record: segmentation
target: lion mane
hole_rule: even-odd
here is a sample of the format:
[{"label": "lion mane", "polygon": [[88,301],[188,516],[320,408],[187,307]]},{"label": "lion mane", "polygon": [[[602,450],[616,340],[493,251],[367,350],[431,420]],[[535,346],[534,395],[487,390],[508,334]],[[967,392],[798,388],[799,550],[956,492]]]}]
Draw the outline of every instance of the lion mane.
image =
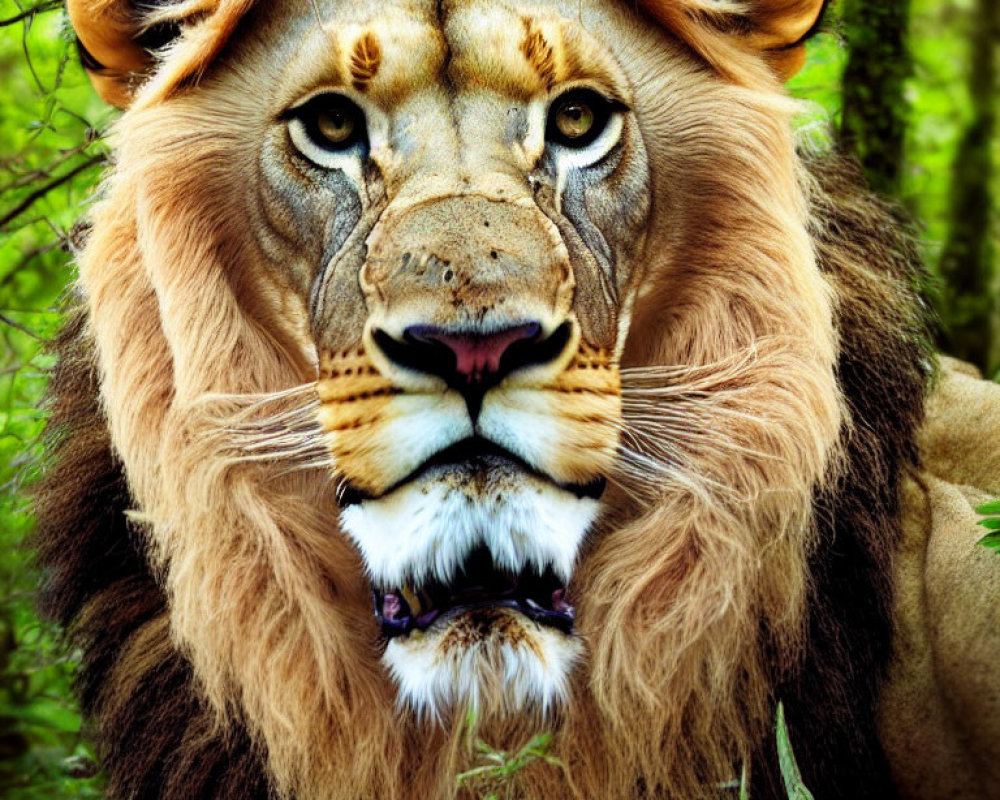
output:
[{"label": "lion mane", "polygon": [[[893,554],[900,541],[902,477],[918,464],[917,441],[932,363],[916,252],[893,211],[866,191],[854,167],[832,156],[796,155],[781,80],[797,70],[824,3],[678,0],[591,4],[637,38],[632,55],[649,63],[634,80],[656,82],[659,68],[676,70],[656,87],[673,121],[654,152],[657,129],[645,131],[654,184],[666,186],[648,208],[638,199],[627,222],[642,234],[632,242],[651,266],[607,290],[615,299],[634,294],[629,308],[580,307],[575,312],[605,344],[627,325],[623,348],[579,342],[563,394],[567,409],[593,396],[591,457],[610,478],[601,513],[582,545],[569,587],[581,649],[548,711],[526,704],[503,714],[506,688],[483,680],[478,720],[437,708],[423,715],[401,703],[372,614],[364,554],[338,528],[339,500],[333,464],[362,485],[380,466],[349,436],[364,421],[328,422],[363,402],[380,414],[397,395],[357,338],[364,319],[328,312],[322,337],[289,282],[259,252],[317,238],[260,190],[278,244],[257,237],[240,175],[227,171],[246,99],[267,94],[242,59],[293,9],[307,29],[324,4],[228,0],[139,5],[71,0],[69,7],[86,65],[105,98],[127,108],[114,137],[115,160],[92,212],[90,238],[80,256],[80,302],[54,346],[59,358],[51,380],[50,465],[36,496],[44,611],[68,629],[82,653],[78,691],[115,798],[433,798],[454,796],[456,775],[471,764],[473,734],[498,747],[518,747],[537,731],[550,730],[557,763],[535,762],[516,777],[517,796],[547,798],[713,797],[746,766],[756,798],[781,795],[771,725],[780,699],[806,783],[822,798],[888,798],[896,795],[876,726],[878,698],[892,654]],[[526,24],[521,52],[545,81],[561,67],[551,20]],[[351,66],[357,92],[391,66],[390,43],[363,32]],[[586,248],[557,224],[574,265]],[[606,453],[603,420],[622,418]],[[201,94],[227,80],[243,95]],[[333,439],[315,442],[318,408]]]}]

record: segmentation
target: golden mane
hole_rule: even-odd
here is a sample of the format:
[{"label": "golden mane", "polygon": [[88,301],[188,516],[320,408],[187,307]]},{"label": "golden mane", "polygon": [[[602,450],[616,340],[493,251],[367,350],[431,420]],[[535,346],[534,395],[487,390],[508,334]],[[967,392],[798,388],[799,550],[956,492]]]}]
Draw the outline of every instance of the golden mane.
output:
[{"label": "golden mane", "polygon": [[[563,767],[537,763],[517,777],[519,797],[710,797],[746,763],[761,797],[774,789],[775,771],[766,742],[777,698],[787,702],[807,775],[821,779],[839,758],[885,772],[869,714],[888,651],[887,553],[896,539],[898,471],[914,459],[913,434],[923,408],[925,347],[913,255],[886,209],[866,195],[846,166],[798,160],[776,73],[794,70],[795,48],[816,21],[816,3],[783,3],[772,19],[743,4],[649,2],[646,11],[733,83],[724,83],[678,49],[679,86],[665,86],[684,163],[656,165],[676,176],[676,208],[650,222],[646,250],[674,266],[645,281],[622,358],[622,449],[606,511],[573,576],[586,664],[574,673],[569,701],[554,719],[480,717],[471,730],[499,747],[519,747],[538,727],[555,726],[552,751]],[[85,651],[82,701],[96,724],[113,795],[144,798],[239,797],[355,798],[450,797],[457,772],[471,764],[470,731],[460,716],[437,726],[406,716],[381,665],[363,564],[347,537],[331,534],[337,519],[336,481],[315,479],[329,456],[315,445],[316,359],[310,352],[308,310],[283,276],[264,269],[229,153],[240,146],[241,97],[254,97],[254,78],[234,70],[221,78],[240,90],[210,108],[189,82],[205,73],[252,4],[232,2],[167,5],[144,25],[196,18],[133,97],[114,82],[113,99],[134,103],[115,131],[116,166],[108,177],[79,266],[86,309],[59,343],[60,365],[53,382],[55,465],[39,493],[39,525],[50,612],[74,630]],[[82,3],[69,4],[85,48],[102,60],[89,34]],[[856,652],[830,657],[848,631],[859,636]],[[856,607],[842,594],[848,574],[866,599]],[[146,70],[145,55],[134,53],[114,69]],[[815,719],[799,701],[826,692]],[[845,734],[830,750],[824,725]],[[728,138],[713,119],[726,110]],[[747,24],[733,39],[734,18]]]}]

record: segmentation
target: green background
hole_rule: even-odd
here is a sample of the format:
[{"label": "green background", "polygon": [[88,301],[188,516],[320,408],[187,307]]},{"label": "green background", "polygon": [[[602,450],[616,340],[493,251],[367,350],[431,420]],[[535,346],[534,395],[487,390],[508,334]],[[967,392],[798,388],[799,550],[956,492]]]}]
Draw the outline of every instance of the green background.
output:
[{"label": "green background", "polygon": [[[107,151],[102,137],[116,116],[95,95],[82,71],[59,3],[25,4],[0,0],[0,796],[10,799],[98,797],[100,784],[70,692],[74,658],[52,627],[36,618],[32,597],[37,578],[26,542],[32,524],[24,489],[36,473],[45,414],[42,403],[49,360],[43,345],[59,323],[59,304],[73,282],[72,252]],[[806,147],[827,147],[851,128],[850,147],[863,157],[892,137],[880,131],[868,132],[842,117],[845,106],[869,118],[899,126],[899,155],[889,158],[877,154],[866,161],[873,184],[895,197],[919,222],[924,254],[931,272],[938,277],[935,301],[942,319],[942,343],[974,359],[992,376],[1000,367],[1000,322],[998,318],[1000,137],[990,106],[982,101],[984,76],[997,105],[998,29],[988,25],[983,13],[997,0],[915,0],[881,3],[846,0],[828,18],[825,31],[810,43],[810,64],[791,84],[792,93],[806,101],[798,125]],[[985,212],[986,225],[969,233],[967,204],[971,196],[974,208]],[[973,150],[970,138],[986,121],[985,153]],[[903,49],[877,27],[882,23],[897,27]],[[899,11],[894,19],[871,20],[874,7]],[[849,62],[848,75],[875,76],[841,86]]]}]

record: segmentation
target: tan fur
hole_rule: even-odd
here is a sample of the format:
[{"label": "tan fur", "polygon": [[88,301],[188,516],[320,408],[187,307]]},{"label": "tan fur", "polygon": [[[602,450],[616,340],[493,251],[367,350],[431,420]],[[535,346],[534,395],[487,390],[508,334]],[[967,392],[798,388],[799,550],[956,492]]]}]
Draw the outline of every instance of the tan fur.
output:
[{"label": "tan fur", "polygon": [[[693,0],[681,3],[670,0],[640,0],[640,6],[680,34],[688,44],[722,74],[742,83],[755,84],[768,80],[756,55],[762,52],[766,53],[766,66],[785,80],[791,77],[804,65],[805,49],[801,41],[817,21],[826,3],[821,0],[749,0],[745,2],[717,2],[713,0]],[[719,37],[719,31],[748,25],[748,30],[740,30],[738,37]]]},{"label": "tan fur", "polygon": [[[811,492],[827,471],[839,426],[829,294],[813,263],[783,105],[766,96],[727,86],[681,65],[682,82],[664,82],[683,62],[663,43],[638,86],[681,120],[683,172],[670,174],[670,156],[653,151],[650,157],[669,171],[658,180],[678,198],[691,186],[684,216],[650,232],[648,276],[636,308],[625,364],[695,364],[714,402],[703,410],[703,429],[725,429],[748,456],[737,461],[710,441],[692,440],[680,463],[681,481],[666,476],[650,509],[630,522],[609,526],[579,573],[581,634],[591,653],[555,745],[581,797],[625,797],[639,773],[674,796],[695,797],[712,781],[728,779],[766,725],[768,682],[758,666],[757,620],[765,619],[791,651],[799,645]],[[246,177],[218,170],[232,146],[227,111],[206,113],[196,92],[163,103],[161,88],[192,63],[206,63],[215,46],[196,54],[196,43],[216,28],[199,28],[151,83],[117,130],[118,167],[94,216],[95,232],[81,260],[81,279],[89,298],[114,436],[166,578],[174,639],[192,661],[207,697],[222,716],[238,704],[266,745],[278,786],[301,797],[405,796],[432,797],[450,793],[451,773],[434,767],[455,745],[431,749],[415,775],[399,759],[423,735],[395,715],[391,689],[376,660],[376,642],[358,558],[334,530],[333,481],[313,472],[266,480],[262,465],[231,463],[202,409],[205,394],[272,393],[316,377],[300,367],[311,346],[295,331],[277,326],[279,298],[254,277],[260,259],[233,187]],[[325,426],[344,438],[352,431],[334,420],[350,406],[357,426],[387,400],[362,361],[324,359]],[[568,791],[557,769],[524,776],[533,796],[555,798]],[[715,107],[731,107],[724,126],[740,143],[722,152],[708,146]],[[742,354],[741,365],[713,387],[713,365]],[[757,273],[783,286],[778,303],[756,290]],[[352,446],[342,437],[339,468],[364,478],[367,468],[351,468]],[[509,744],[510,724],[484,719],[495,744]],[[350,389],[325,390],[334,370],[350,370]],[[565,392],[593,373],[567,371]],[[601,408],[590,404],[570,413],[585,421]],[[707,252],[702,237],[710,229],[717,243]],[[641,36],[647,54],[657,35]]]},{"label": "tan fur", "polygon": [[[385,429],[394,418],[421,424],[412,403],[446,402],[440,389],[414,388],[372,354],[369,313],[383,325],[415,307],[435,321],[504,314],[505,303],[572,326],[574,339],[558,361],[498,394],[527,413],[542,413],[564,442],[545,467],[559,481],[612,477],[603,515],[572,580],[585,661],[573,674],[570,701],[555,719],[509,719],[487,702],[474,730],[496,746],[517,747],[541,727],[558,722],[552,750],[564,767],[536,764],[517,779],[523,798],[631,798],[639,782],[669,798],[705,798],[734,776],[768,730],[774,680],[764,650],[776,647],[793,665],[803,646],[814,493],[837,478],[841,427],[850,425],[836,380],[835,291],[817,269],[804,191],[778,75],[765,50],[796,43],[816,18],[817,3],[752,4],[757,31],[737,40],[705,3],[644,3],[663,30],[634,15],[626,4],[582,3],[602,33],[594,39],[573,22],[579,3],[557,4],[529,18],[525,9],[503,10],[519,33],[510,48],[476,48],[476,16],[496,3],[448,1],[451,30],[413,9],[376,12],[359,0],[316,9],[308,2],[278,0],[254,11],[259,36],[235,43],[215,62],[250,1],[168,5],[155,20],[196,18],[135,95],[115,134],[116,159],[79,269],[99,356],[102,402],[168,597],[171,641],[189,660],[219,726],[238,714],[265,749],[278,792],[301,800],[368,797],[441,798],[454,794],[454,775],[472,759],[460,713],[436,727],[400,711],[382,665],[364,565],[338,526],[337,483],[346,479],[368,492],[382,492],[404,473]],[[578,267],[581,244],[529,195],[518,166],[490,172],[500,151],[448,127],[434,89],[447,63],[449,79],[503,104],[582,78],[625,96],[641,120],[644,139],[628,141],[628,157],[649,163],[651,215],[634,248],[635,272],[612,287]],[[373,103],[428,103],[416,124],[424,147],[409,158],[379,162],[391,207],[365,243],[372,258],[322,329],[311,329],[303,274],[323,253],[295,236],[297,221],[269,203],[253,152],[274,129],[258,119],[261,97],[293,98],[332,80],[364,90]],[[402,252],[437,237],[459,261],[469,248],[454,226],[479,230],[481,209],[497,208],[498,248],[545,267],[537,278],[512,268],[500,280],[475,263],[455,293],[421,292],[392,271]],[[325,13],[303,42],[283,39],[286,20],[314,19]],[[410,43],[413,63],[403,65],[389,35]],[[535,646],[528,627],[512,624],[506,635]],[[632,314],[627,340],[615,335]],[[440,212],[457,197],[457,214]]]},{"label": "tan fur", "polygon": [[945,358],[938,385],[929,402],[928,420],[921,435],[922,469],[909,476],[905,489],[904,537],[895,567],[899,589],[895,608],[897,631],[896,654],[882,700],[880,727],[902,798],[957,798],[961,800],[998,797],[995,751],[1000,705],[996,677],[997,653],[1000,649],[1000,578],[994,553],[975,544],[985,534],[973,509],[1000,494],[1000,388],[968,373],[968,366]]}]

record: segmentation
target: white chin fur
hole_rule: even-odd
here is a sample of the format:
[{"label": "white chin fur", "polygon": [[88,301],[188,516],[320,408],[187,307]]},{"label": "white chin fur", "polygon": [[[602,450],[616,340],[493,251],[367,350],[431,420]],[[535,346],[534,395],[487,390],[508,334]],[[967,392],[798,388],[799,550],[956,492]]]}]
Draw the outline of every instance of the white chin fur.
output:
[{"label": "white chin fur", "polygon": [[[499,468],[473,479],[453,474],[426,475],[384,497],[350,506],[342,511],[342,527],[359,546],[373,582],[384,588],[421,584],[433,579],[449,584],[470,553],[483,545],[490,551],[495,565],[516,574],[531,566],[541,574],[550,566],[561,580],[568,583],[580,543],[598,512],[599,503],[592,499],[580,499],[542,479],[518,470]],[[440,620],[428,630],[389,640],[383,659],[398,687],[400,704],[427,718],[439,719],[446,711],[482,711],[495,714],[548,713],[566,696],[569,673],[582,648],[577,638],[539,624],[512,610],[498,611],[521,635],[510,635],[499,629],[484,635],[449,637],[449,632],[461,633],[462,617]]]},{"label": "white chin fur", "polygon": [[493,639],[461,647],[442,648],[442,640],[447,634],[447,627],[392,640],[388,644],[382,660],[398,686],[400,705],[407,707],[420,718],[438,721],[448,713],[482,712],[507,716],[535,713],[544,718],[567,699],[569,674],[583,647],[577,639],[524,618],[520,622],[530,637],[531,644],[522,637],[515,643]]},{"label": "white chin fur", "polygon": [[582,499],[537,478],[525,476],[481,497],[444,482],[419,480],[402,487],[387,496],[348,507],[341,514],[342,527],[358,545],[374,583],[383,587],[396,587],[406,583],[419,584],[433,578],[445,583],[450,582],[468,554],[483,544],[489,549],[497,566],[518,574],[531,564],[541,572],[550,566],[561,579],[568,582],[580,543],[599,510],[598,501]]}]

